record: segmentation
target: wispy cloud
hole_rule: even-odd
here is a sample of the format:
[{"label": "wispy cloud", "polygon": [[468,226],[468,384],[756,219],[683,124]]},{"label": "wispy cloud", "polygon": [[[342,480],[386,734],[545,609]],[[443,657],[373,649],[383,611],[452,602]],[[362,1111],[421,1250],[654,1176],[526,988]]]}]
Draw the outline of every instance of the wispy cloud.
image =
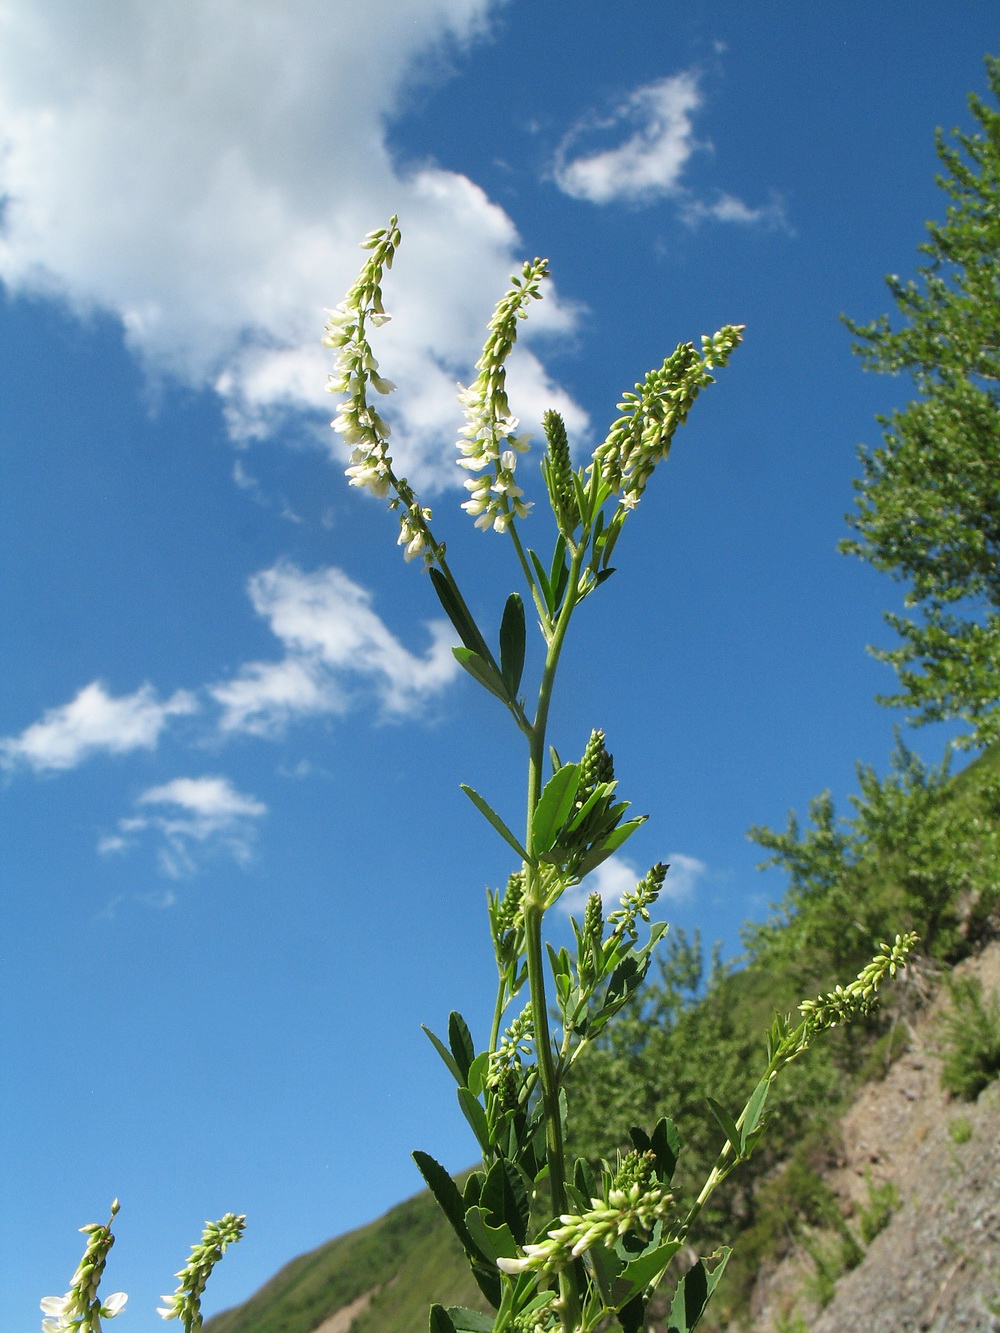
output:
[{"label": "wispy cloud", "polygon": [[267,807],[253,797],[239,792],[226,777],[207,776],[196,778],[182,777],[143,792],[135,803],[143,812],[120,820],[115,834],[101,838],[97,850],[104,854],[122,853],[131,849],[145,835],[152,835],[158,843],[157,857],[162,871],[173,879],[194,874],[200,861],[207,856],[223,854],[246,866],[251,859],[257,821],[267,813]]},{"label": "wispy cloud", "polygon": [[[563,142],[557,158],[555,178],[559,188],[572,197],[600,204],[615,201],[647,201],[675,192],[688,159],[697,146],[693,136],[692,114],[703,102],[695,76],[687,71],[637,88],[606,118],[591,116],[577,124]],[[635,126],[634,132],[616,147],[592,153],[571,156],[571,150],[585,134]]]},{"label": "wispy cloud", "polygon": [[431,645],[422,657],[411,652],[399,642],[371,606],[371,595],[334,566],[308,573],[284,561],[252,577],[248,590],[257,613],[268,620],[272,631],[285,647],[285,657],[279,661],[249,663],[232,679],[211,688],[210,693],[222,707],[221,729],[267,735],[276,733],[293,717],[320,713],[345,714],[363,697],[373,695],[386,713],[399,716],[415,712],[452,681],[460,670],[450,649],[455,635],[446,621],[436,620],[427,624]]},{"label": "wispy cloud", "polygon": [[[338,447],[327,425],[333,404],[323,391],[331,358],[319,345],[324,307],[335,304],[358,271],[360,236],[398,211],[405,245],[385,292],[395,318],[380,334],[384,367],[402,391],[389,406],[399,469],[418,484],[454,484],[455,380],[469,375],[493,303],[524,254],[512,219],[466,176],[432,166],[399,164],[387,142],[386,126],[407,87],[442,46],[467,44],[486,33],[490,15],[504,0],[391,0],[372,40],[371,15],[353,0],[175,0],[167,7],[134,0],[98,7],[8,0],[0,15],[0,194],[5,204],[0,246],[0,280],[12,291],[55,297],[79,313],[102,309],[119,317],[128,343],[153,376],[169,375],[219,393],[235,440],[266,438],[289,421]],[[586,416],[551,380],[537,354],[522,344],[511,364],[512,404],[527,422],[551,405],[567,411],[578,426]],[[525,335],[570,329],[576,316],[552,294],[534,313]]]},{"label": "wispy cloud", "polygon": [[430,643],[422,655],[406,648],[371,607],[372,595],[334,566],[306,572],[286,561],[252,576],[247,589],[256,612],[266,620],[285,653],[275,660],[248,662],[231,678],[196,691],[179,690],[162,702],[149,683],[127,696],[112,697],[98,681],[84,687],[70,703],[50,709],[19,735],[0,739],[0,769],[68,770],[97,755],[155,748],[172,718],[202,712],[201,738],[210,727],[214,734],[248,733],[264,737],[276,736],[294,719],[323,714],[343,715],[372,702],[387,717],[415,716],[461,672],[450,648],[456,637],[446,620],[431,620],[424,626]]},{"label": "wispy cloud", "polygon": [[[596,892],[600,894],[606,909],[616,907],[625,893],[632,892],[645,873],[624,857],[613,854],[579,884],[566,892],[559,901],[560,908],[568,914],[578,914],[583,910],[588,896]],[[689,897],[708,870],[707,865],[697,858],[681,853],[673,853],[667,858],[669,866],[660,899],[680,900]]]},{"label": "wispy cloud", "polygon": [[[695,151],[712,148],[710,143],[696,139],[693,120],[705,101],[695,71],[685,71],[635,88],[607,117],[589,113],[570,130],[557,151],[553,174],[556,184],[566,195],[596,204],[625,203],[647,204],[667,197],[675,202],[681,219],[693,227],[705,219],[725,223],[787,227],[783,204],[775,197],[766,205],[752,207],[734,195],[719,190],[712,199],[697,198],[683,182],[684,171]],[[581,147],[582,141],[609,134],[620,139],[613,147],[587,152]]]},{"label": "wispy cloud", "polygon": [[30,725],[19,736],[0,739],[0,764],[9,769],[24,765],[37,771],[70,769],[98,752],[121,754],[137,749],[153,749],[170,718],[196,712],[197,704],[192,694],[182,689],[161,703],[148,683],[129,696],[110,696],[98,680],[83,688],[70,703],[48,710],[39,721]]}]

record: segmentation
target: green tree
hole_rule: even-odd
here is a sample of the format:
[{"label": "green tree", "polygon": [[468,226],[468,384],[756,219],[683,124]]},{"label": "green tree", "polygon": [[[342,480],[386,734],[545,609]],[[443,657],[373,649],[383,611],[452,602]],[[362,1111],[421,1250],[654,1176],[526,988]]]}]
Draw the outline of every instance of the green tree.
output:
[{"label": "green tree", "polygon": [[[960,744],[981,746],[1000,736],[1000,114],[970,94],[970,109],[982,132],[937,134],[937,151],[946,171],[936,179],[950,197],[945,223],[927,223],[929,239],[918,248],[930,258],[915,281],[886,280],[904,323],[895,330],[885,315],[867,326],[845,320],[859,341],[853,346],[868,369],[886,373],[910,372],[921,395],[903,410],[878,419],[885,428],[883,446],[860,452],[863,474],[858,483],[857,511],[847,518],[855,534],[840,545],[908,584],[906,607],[920,609],[921,618],[885,613],[902,642],[896,649],[871,651],[896,669],[901,691],[879,701],[911,708],[915,724],[961,718],[972,728]],[[987,72],[994,97],[1000,102],[1000,58],[986,57]]]}]

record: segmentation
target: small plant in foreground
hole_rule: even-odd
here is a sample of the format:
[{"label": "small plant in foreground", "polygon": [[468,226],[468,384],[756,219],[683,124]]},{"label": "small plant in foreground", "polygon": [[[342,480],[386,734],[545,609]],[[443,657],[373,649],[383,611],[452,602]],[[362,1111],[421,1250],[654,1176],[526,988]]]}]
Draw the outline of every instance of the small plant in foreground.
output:
[{"label": "small plant in foreground", "polygon": [[453,1227],[492,1315],[434,1305],[430,1314],[431,1333],[591,1333],[615,1318],[627,1333],[645,1328],[650,1297],[669,1274],[673,1289],[668,1328],[680,1333],[696,1328],[732,1253],[725,1245],[677,1273],[673,1262],[690,1253],[699,1216],[710,1196],[760,1141],[771,1082],[824,1031],[871,1010],[881,981],[903,965],[916,936],[897,936],[847,985],[801,1003],[796,1018],[777,1016],[766,1038],[766,1064],[746,1104],[737,1114],[709,1096],[705,1104],[720,1147],[700,1191],[685,1199],[672,1187],[681,1141],[671,1120],[630,1130],[631,1147],[612,1164],[566,1158],[567,1078],[579,1057],[641,986],[665,926],[649,919],[669,867],[656,863],[607,917],[599,894],[591,894],[573,928],[573,949],[543,943],[543,920],[562,895],[623,846],[645,819],[629,816],[603,731],[592,730],[579,760],[566,762],[548,742],[548,721],[557,671],[573,615],[616,572],[610,561],[622,531],[698,396],[742,341],[742,326],[726,325],[699,345],[682,343],[617,404],[620,414],[585,466],[574,467],[564,421],[554,410],[544,414],[541,474],[554,531],[547,559],[522,543],[520,526],[533,508],[516,471],[531,442],[511,410],[506,391],[506,361],[549,269],[543,258],[525,264],[496,308],[473,383],[458,393],[467,420],[457,447],[468,497],[461,506],[480,528],[508,539],[542,637],[534,703],[522,692],[527,656],[527,620],[521,592],[510,592],[499,618],[498,649],[473,616],[432,524],[433,514],[395,468],[389,447],[390,429],[375,404],[395,387],[380,375],[369,334],[387,321],[381,286],[401,240],[396,217],[362,243],[370,255],[345,299],[330,315],[324,341],[338,353],[329,389],[343,397],[333,424],[351,450],[348,478],[395,510],[405,559],[420,559],[460,642],[453,652],[465,671],[507,710],[528,751],[524,832],[520,836],[484,796],[466,785],[462,789],[515,856],[505,888],[488,891],[488,918],[499,983],[487,1045],[478,1052],[463,1016],[451,1013],[446,1041],[427,1033],[458,1087],[459,1105],[479,1144],[483,1164],[460,1185],[427,1153],[414,1153],[418,1168]]},{"label": "small plant in foreground", "polygon": [[[43,1333],[101,1333],[102,1319],[111,1319],[121,1312],[128,1298],[125,1293],[117,1292],[103,1300],[97,1295],[108,1254],[116,1240],[110,1228],[120,1205],[116,1198],[111,1205],[111,1215],[107,1225],[89,1224],[80,1229],[88,1238],[85,1254],[71,1280],[70,1289],[63,1297],[44,1297],[40,1305],[45,1318],[42,1323]],[[198,1333],[202,1326],[200,1302],[208,1277],[229,1244],[240,1240],[246,1218],[228,1214],[218,1222],[206,1224],[201,1243],[193,1248],[187,1265],[177,1275],[182,1280],[175,1293],[162,1298],[169,1304],[157,1310],[163,1319],[182,1319],[185,1333]]]}]

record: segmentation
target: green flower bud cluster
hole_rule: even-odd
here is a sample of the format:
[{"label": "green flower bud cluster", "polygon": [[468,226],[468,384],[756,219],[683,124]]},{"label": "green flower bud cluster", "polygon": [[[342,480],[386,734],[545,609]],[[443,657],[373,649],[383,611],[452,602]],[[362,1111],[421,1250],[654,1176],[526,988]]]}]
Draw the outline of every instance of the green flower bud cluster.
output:
[{"label": "green flower bud cluster", "polygon": [[610,1249],[620,1237],[630,1233],[648,1235],[658,1221],[664,1221],[670,1213],[674,1196],[655,1185],[646,1189],[638,1179],[626,1189],[612,1187],[606,1200],[592,1199],[590,1209],[578,1214],[564,1214],[559,1218],[561,1225],[549,1231],[543,1242],[525,1245],[521,1258],[498,1258],[497,1264],[506,1274],[515,1275],[527,1271],[556,1273],[599,1243]]},{"label": "green flower bud cluster", "polygon": [[245,1228],[245,1216],[228,1213],[220,1221],[207,1223],[200,1242],[193,1246],[187,1264],[175,1275],[181,1280],[174,1294],[161,1298],[167,1303],[156,1311],[165,1320],[180,1319],[184,1321],[185,1333],[196,1333],[202,1326],[200,1303],[209,1277],[215,1265],[222,1257],[228,1245],[239,1241]]},{"label": "green flower bud cluster", "polygon": [[510,1326],[512,1333],[550,1333],[558,1327],[559,1321],[557,1313],[551,1302],[545,1306],[526,1311],[514,1317]]},{"label": "green flower bud cluster", "polygon": [[491,928],[498,967],[503,971],[519,959],[523,934],[523,912],[522,908],[525,884],[523,870],[510,874],[505,892],[501,898],[498,892],[488,891],[488,904]]},{"label": "green flower bud cluster", "polygon": [[613,492],[621,491],[623,507],[630,509],[636,505],[657,463],[667,456],[676,429],[686,421],[689,411],[700,391],[714,380],[710,372],[713,367],[725,365],[731,353],[741,340],[743,326],[726,325],[712,337],[703,337],[701,354],[690,343],[680,344],[659,369],[650,370],[644,381],[635,385],[635,392],[625,393],[618,407],[623,415],[614,422],[604,443],[595,450],[592,465],[597,467],[603,480]]},{"label": "green flower bud cluster", "polygon": [[556,410],[547,410],[543,418],[543,427],[547,442],[547,453],[540,464],[558,529],[569,541],[581,522],[567,433],[563,418]]},{"label": "green flower bud cluster", "polygon": [[540,259],[524,264],[520,279],[512,275],[512,286],[498,304],[490,322],[487,340],[476,368],[479,373],[474,383],[465,389],[460,386],[459,400],[465,409],[466,423],[458,442],[460,466],[484,475],[470,478],[464,483],[471,496],[461,507],[476,519],[476,527],[504,532],[513,517],[524,517],[531,507],[514,479],[518,454],[529,448],[529,436],[517,433],[518,419],[511,414],[506,389],[506,361],[517,338],[516,321],[526,318],[530,300],[541,298],[539,283],[549,272],[546,260]]},{"label": "green flower bud cluster", "polygon": [[531,1003],[528,1003],[517,1017],[505,1031],[496,1050],[491,1054],[488,1081],[489,1086],[498,1086],[504,1070],[518,1071],[521,1067],[521,1054],[531,1054],[534,1031]]},{"label": "green flower bud cluster", "polygon": [[857,1015],[867,1014],[875,1005],[879,986],[886,976],[894,976],[898,968],[905,966],[907,957],[917,942],[917,935],[911,932],[904,935],[897,934],[892,944],[880,943],[878,953],[846,987],[838,985],[834,990],[814,1000],[805,1000],[798,1007],[804,1018],[809,1033],[821,1031],[835,1026]]},{"label": "green flower bud cluster", "polygon": [[638,936],[636,921],[640,919],[647,923],[650,921],[649,910],[660,894],[669,865],[657,862],[637,885],[635,890],[622,894],[621,906],[609,915],[608,923],[613,929],[613,937],[634,943]]},{"label": "green flower bud cluster", "polygon": [[580,781],[576,805],[580,808],[601,782],[615,782],[613,757],[606,749],[606,737],[602,729],[595,729],[591,733],[580,764]]},{"label": "green flower bud cluster", "polygon": [[641,1151],[634,1149],[619,1157],[618,1169],[615,1173],[612,1190],[627,1193],[637,1184],[644,1193],[650,1190],[656,1185],[656,1156],[652,1150]]},{"label": "green flower bud cluster", "polygon": [[115,1239],[111,1231],[111,1224],[119,1209],[119,1202],[116,1198],[111,1204],[111,1216],[107,1225],[89,1224],[79,1230],[88,1237],[86,1249],[80,1264],[71,1279],[70,1290],[61,1297],[44,1297],[40,1303],[41,1312],[47,1316],[42,1323],[43,1333],[101,1333],[101,1318],[110,1319],[120,1313],[127,1300],[126,1293],[115,1293],[102,1302],[98,1296],[99,1285],[106,1265],[107,1257]]}]

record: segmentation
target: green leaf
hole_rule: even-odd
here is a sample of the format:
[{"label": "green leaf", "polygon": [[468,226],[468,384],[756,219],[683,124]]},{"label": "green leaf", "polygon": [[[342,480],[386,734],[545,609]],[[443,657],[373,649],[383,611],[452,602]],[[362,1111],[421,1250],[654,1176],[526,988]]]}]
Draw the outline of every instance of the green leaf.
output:
[{"label": "green leaf", "polygon": [[461,784],[461,788],[481,813],[494,828],[508,843],[523,861],[532,864],[531,859],[513,834],[499,816],[475,790],[466,784]]},{"label": "green leaf", "polygon": [[513,701],[502,677],[489,663],[486,658],[467,647],[453,647],[452,651],[455,658],[473,678],[496,697],[507,705]]},{"label": "green leaf", "polygon": [[668,1333],[692,1333],[697,1326],[722,1275],[732,1251],[729,1247],[722,1247],[713,1257],[717,1258],[716,1266],[709,1272],[705,1259],[700,1259],[679,1282],[673,1298],[668,1325]]},{"label": "green leaf", "polygon": [[448,1312],[439,1304],[434,1304],[430,1307],[429,1318],[429,1333],[458,1333],[457,1329]]},{"label": "green leaf", "polygon": [[641,1333],[644,1326],[645,1311],[646,1301],[641,1293],[631,1300],[617,1312],[617,1319],[624,1333]]},{"label": "green leaf", "polygon": [[551,592],[553,612],[560,605],[568,578],[569,568],[566,559],[567,548],[565,539],[561,534],[555,545],[548,578],[549,587]]},{"label": "green leaf", "polygon": [[473,1096],[469,1089],[463,1086],[458,1088],[457,1093],[460,1106],[475,1135],[485,1156],[490,1150],[491,1144],[488,1122],[485,1111],[477,1098]]},{"label": "green leaf", "polygon": [[532,844],[535,855],[543,855],[551,850],[561,829],[571,813],[579,784],[580,769],[578,764],[572,763],[562,766],[547,782],[537,803],[532,820]]},{"label": "green leaf", "polygon": [[432,1043],[460,1087],[465,1081],[465,1076],[460,1069],[452,1055],[444,1044],[427,1026],[422,1024],[422,1029]]},{"label": "green leaf", "polygon": [[512,698],[516,697],[523,671],[525,655],[526,640],[525,614],[523,600],[517,592],[513,592],[507,599],[500,628],[500,662],[502,676]]},{"label": "green leaf", "polygon": [[482,634],[462,604],[448,580],[440,570],[432,567],[429,571],[431,582],[442,606],[464,645],[474,652],[488,658],[489,652]]},{"label": "green leaf", "polygon": [[510,1258],[517,1257],[518,1247],[510,1228],[505,1224],[495,1227],[488,1224],[483,1209],[477,1205],[467,1211],[465,1218],[466,1227],[480,1250],[485,1251],[493,1262],[499,1257]]},{"label": "green leaf", "polygon": [[494,1325],[494,1320],[492,1316],[462,1307],[449,1307],[448,1312],[457,1333],[493,1333]]},{"label": "green leaf", "polygon": [[478,1054],[470,1065],[465,1082],[474,1096],[479,1097],[483,1091],[489,1067],[489,1052],[483,1051]]},{"label": "green leaf", "polygon": [[741,1131],[740,1148],[741,1154],[746,1155],[748,1142],[759,1126],[770,1087],[770,1079],[761,1079],[747,1104],[744,1116],[744,1123]]},{"label": "green leaf", "polygon": [[530,1202],[523,1177],[514,1164],[504,1159],[499,1159],[491,1166],[484,1183],[479,1205],[483,1211],[487,1222],[491,1225],[507,1225],[518,1244],[523,1244],[527,1236],[530,1213]]},{"label": "green leaf", "polygon": [[458,1188],[448,1172],[430,1155],[418,1150],[412,1153],[413,1160],[439,1205],[451,1224],[463,1248],[470,1257],[487,1258],[473,1240],[465,1223],[466,1208]]},{"label": "green leaf", "polygon": [[706,1097],[710,1112],[723,1131],[737,1158],[740,1154],[741,1144],[740,1133],[732,1116],[718,1101],[711,1097]]},{"label": "green leaf", "polygon": [[[641,1292],[664,1271],[675,1255],[682,1248],[683,1242],[679,1240],[670,1240],[650,1251],[626,1263],[616,1286],[616,1296],[621,1283],[627,1283],[630,1291],[629,1301],[633,1295]],[[623,1305],[625,1297],[618,1296],[617,1303]]]},{"label": "green leaf", "polygon": [[528,555],[532,563],[541,593],[550,614],[555,612],[555,604],[552,596],[552,592],[546,572],[538,556],[534,551],[529,549]]},{"label": "green leaf", "polygon": [[599,847],[592,848],[582,859],[575,871],[581,878],[601,864],[624,844],[627,839],[645,822],[648,816],[641,816],[618,826],[605,838]]},{"label": "green leaf", "polygon": [[667,1117],[663,1117],[657,1122],[650,1140],[650,1146],[656,1157],[657,1175],[663,1183],[670,1184],[680,1152],[680,1138],[675,1123]]},{"label": "green leaf", "polygon": [[456,1063],[461,1072],[462,1076],[459,1083],[466,1084],[470,1067],[475,1056],[474,1044],[468,1027],[461,1015],[456,1011],[452,1011],[449,1017],[449,1044]]}]

